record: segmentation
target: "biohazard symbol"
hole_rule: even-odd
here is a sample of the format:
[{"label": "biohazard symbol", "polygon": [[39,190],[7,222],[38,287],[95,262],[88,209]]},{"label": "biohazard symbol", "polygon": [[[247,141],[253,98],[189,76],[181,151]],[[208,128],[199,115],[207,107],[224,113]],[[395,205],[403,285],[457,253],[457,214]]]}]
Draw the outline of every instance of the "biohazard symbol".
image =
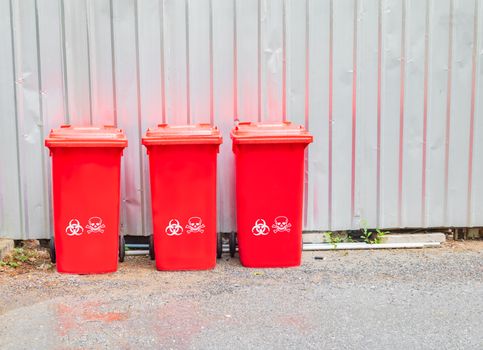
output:
[{"label": "biohazard symbol", "polygon": [[178,236],[182,234],[183,233],[183,229],[178,220],[174,219],[171,219],[165,230],[168,236],[172,236],[174,235]]},{"label": "biohazard symbol", "polygon": [[270,229],[266,224],[265,220],[261,219],[258,219],[252,229],[252,233],[256,236],[263,235],[268,235],[268,234],[270,231]]},{"label": "biohazard symbol", "polygon": [[66,227],[65,232],[66,232],[68,236],[79,236],[83,234],[84,229],[80,224],[79,220],[75,219],[71,219],[73,220],[70,220],[69,225]]}]

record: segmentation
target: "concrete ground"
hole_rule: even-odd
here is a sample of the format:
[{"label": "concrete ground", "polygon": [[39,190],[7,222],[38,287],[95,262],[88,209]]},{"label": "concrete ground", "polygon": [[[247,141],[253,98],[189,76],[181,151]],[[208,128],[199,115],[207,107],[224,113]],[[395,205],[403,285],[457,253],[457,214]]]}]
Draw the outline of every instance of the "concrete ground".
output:
[{"label": "concrete ground", "polygon": [[148,257],[128,257],[116,274],[83,276],[57,274],[48,264],[45,252],[39,254],[40,263],[24,264],[16,269],[5,266],[0,269],[0,349],[322,349],[483,349],[483,241],[462,243],[447,243],[440,249],[375,251],[337,251],[304,253],[302,267],[287,269],[247,269],[240,266],[238,259],[222,259],[215,270],[200,272],[157,272]]}]

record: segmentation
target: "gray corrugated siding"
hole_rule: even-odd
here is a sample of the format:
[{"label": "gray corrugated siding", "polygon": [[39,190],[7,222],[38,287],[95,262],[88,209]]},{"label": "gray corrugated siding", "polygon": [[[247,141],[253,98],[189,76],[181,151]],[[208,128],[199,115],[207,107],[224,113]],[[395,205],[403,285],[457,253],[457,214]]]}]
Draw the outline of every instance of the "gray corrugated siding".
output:
[{"label": "gray corrugated siding", "polygon": [[212,122],[220,127],[225,140],[219,156],[219,231],[232,231],[235,227],[233,156],[229,132],[235,120],[272,121],[291,120],[305,125],[316,137],[307,154],[305,230],[339,230],[359,227],[362,219],[370,226],[391,227],[483,226],[483,6],[479,0],[237,0],[137,0],[0,0],[0,235],[16,238],[47,238],[51,233],[50,194],[50,159],[42,141],[51,128],[63,123],[83,125],[116,124],[125,130],[131,143],[123,158],[122,227],[125,234],[143,235],[151,233],[148,164],[139,140],[147,127],[163,122],[174,124]]}]

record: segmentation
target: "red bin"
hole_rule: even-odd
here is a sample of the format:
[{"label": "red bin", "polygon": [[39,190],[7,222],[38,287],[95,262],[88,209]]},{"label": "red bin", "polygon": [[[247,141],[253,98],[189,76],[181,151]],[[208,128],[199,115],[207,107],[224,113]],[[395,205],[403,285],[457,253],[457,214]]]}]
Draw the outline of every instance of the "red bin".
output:
[{"label": "red bin", "polygon": [[301,262],[302,240],[302,221],[304,178],[304,159],[305,149],[313,138],[303,127],[287,122],[276,124],[245,123],[241,122],[231,132],[236,168],[236,195],[237,231],[240,261],[245,267],[281,267],[298,266]]},{"label": "red bin", "polygon": [[44,144],[49,148],[52,161],[53,203],[55,253],[57,271],[67,273],[86,274],[114,272],[117,268],[119,243],[120,170],[122,151],[127,145],[127,141],[122,131],[114,127],[76,127],[65,125],[58,129],[53,129]]},{"label": "red bin", "polygon": [[217,155],[222,139],[217,128],[207,124],[183,126],[171,126],[162,123],[156,127],[148,130],[142,142],[147,148],[149,158],[152,207],[154,252],[157,270],[201,270],[214,268],[216,264],[216,179]]}]

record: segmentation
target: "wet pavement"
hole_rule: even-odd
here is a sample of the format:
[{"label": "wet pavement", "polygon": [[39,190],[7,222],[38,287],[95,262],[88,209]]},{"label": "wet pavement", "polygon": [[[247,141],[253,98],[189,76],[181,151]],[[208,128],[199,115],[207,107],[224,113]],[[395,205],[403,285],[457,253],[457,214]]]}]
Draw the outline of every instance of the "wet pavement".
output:
[{"label": "wet pavement", "polygon": [[445,244],[445,248],[417,250],[305,252],[302,267],[286,269],[247,269],[240,266],[238,259],[221,258],[215,270],[196,272],[157,272],[148,257],[128,257],[115,274],[89,276],[61,275],[50,269],[28,269],[18,273],[0,272],[0,349],[288,349],[483,349],[483,242]]}]

